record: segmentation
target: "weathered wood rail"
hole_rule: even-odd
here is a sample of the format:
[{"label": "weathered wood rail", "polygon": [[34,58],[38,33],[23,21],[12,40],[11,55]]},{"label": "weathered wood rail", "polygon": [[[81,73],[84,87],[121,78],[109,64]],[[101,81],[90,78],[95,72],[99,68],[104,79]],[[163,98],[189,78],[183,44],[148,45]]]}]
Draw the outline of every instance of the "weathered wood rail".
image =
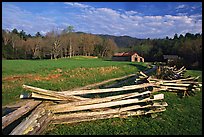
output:
[{"label": "weathered wood rail", "polygon": [[[159,76],[157,73],[156,76],[148,76],[142,72],[140,72],[140,74],[139,79],[135,79],[138,84],[140,81],[153,84],[154,89],[153,90],[152,92],[164,91],[168,91],[172,92],[181,93],[181,97],[187,96],[193,94],[195,94],[195,91],[200,91],[200,90],[202,86],[202,82],[198,82],[198,80],[199,76],[195,77],[190,76],[186,77],[184,77],[184,73],[186,72],[186,68],[184,66],[179,69],[177,69],[175,65],[174,67],[163,66],[161,71],[159,68]],[[160,78],[157,78],[158,77]]]},{"label": "weathered wood rail", "polygon": [[[44,100],[47,101],[38,101],[34,100],[34,105],[29,105],[37,107],[33,110],[27,109],[26,113],[31,111],[31,114],[12,130],[10,134],[13,135],[27,135],[39,134],[45,129],[48,124],[77,123],[75,122],[89,121],[99,119],[103,119],[117,117],[124,117],[138,115],[144,115],[161,112],[166,110],[167,103],[163,101],[164,99],[164,94],[152,95],[150,91],[147,90],[148,87],[152,87],[152,83],[144,83],[144,84],[125,86],[117,88],[99,89],[86,90],[66,91],[59,92],[55,91],[46,90],[44,89],[26,85],[22,85],[24,89],[32,91],[31,95],[27,96],[21,96],[21,98]],[[105,93],[110,94],[105,97],[100,97],[96,98],[95,96],[91,98],[87,98],[80,96],[87,94],[96,94],[100,95]],[[18,115],[20,109],[27,108],[24,106],[13,112],[13,114],[17,113]],[[7,122],[2,129],[11,124],[14,120],[14,119],[10,122]],[[16,120],[21,116],[19,115],[15,120]],[[109,93],[117,93],[115,95]],[[20,112],[24,114],[25,112]],[[7,115],[4,117],[8,117]],[[12,116],[12,114],[9,115]]]},{"label": "weathered wood rail", "polygon": [[37,101],[29,100],[27,104],[17,109],[17,110],[10,113],[2,117],[2,129],[3,129],[10,124],[24,115],[33,109],[43,101]]}]

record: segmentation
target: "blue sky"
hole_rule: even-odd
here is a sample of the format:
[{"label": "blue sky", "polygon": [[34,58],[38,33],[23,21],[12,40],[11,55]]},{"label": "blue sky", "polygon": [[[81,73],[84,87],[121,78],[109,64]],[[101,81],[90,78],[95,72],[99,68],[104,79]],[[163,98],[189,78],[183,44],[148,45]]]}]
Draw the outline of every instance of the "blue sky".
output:
[{"label": "blue sky", "polygon": [[202,33],[202,2],[2,2],[2,28],[5,29],[11,30],[15,28],[19,30],[23,30],[27,33],[33,35],[37,32],[44,34],[54,29],[59,31],[65,28],[70,25],[74,26],[75,31],[80,31],[95,34],[106,34],[120,36],[127,35],[132,37],[143,38],[158,38],[173,37],[175,33],[179,34],[184,34],[188,32],[193,33]]}]

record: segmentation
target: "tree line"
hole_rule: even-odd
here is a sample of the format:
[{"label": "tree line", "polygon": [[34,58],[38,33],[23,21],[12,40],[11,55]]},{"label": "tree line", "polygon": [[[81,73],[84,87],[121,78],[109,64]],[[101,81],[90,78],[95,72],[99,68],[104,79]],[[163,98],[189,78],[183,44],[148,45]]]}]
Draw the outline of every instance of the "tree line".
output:
[{"label": "tree line", "polygon": [[161,39],[148,39],[138,40],[131,46],[125,47],[120,48],[120,51],[134,51],[136,52],[145,58],[145,61],[151,61],[149,62],[156,61],[163,61],[163,55],[178,55],[180,58],[177,63],[181,63],[179,64],[184,65],[188,68],[197,69],[202,69],[202,34],[197,33],[197,34],[186,33],[185,35],[180,34],[182,35],[175,34],[173,38],[168,38],[168,37]]},{"label": "tree line", "polygon": [[[47,59],[68,58],[79,55],[90,56],[96,56],[104,58],[110,58],[116,52],[134,51],[145,58],[145,61],[163,61],[163,55],[177,55],[181,58],[180,63],[188,68],[202,68],[202,34],[197,33],[197,34],[186,33],[185,35],[181,35],[175,34],[173,38],[153,39],[140,39],[124,36],[119,37],[106,35],[106,36],[75,32],[73,26],[68,26],[67,28],[61,31],[54,30],[47,32],[45,36],[43,36],[38,32],[33,36],[26,34],[23,30],[18,32],[17,28],[10,31],[2,29],[2,59]],[[126,46],[121,46],[121,43],[126,43]]]},{"label": "tree line", "polygon": [[16,28],[11,31],[6,30],[2,29],[2,58],[5,59],[48,59],[66,58],[79,55],[89,56],[110,57],[112,56],[115,50],[117,50],[117,46],[113,39],[106,38],[102,38],[98,36],[92,34],[80,33],[74,32],[74,27],[72,26],[68,26],[67,28],[61,31],[61,32],[57,30],[53,30],[49,32],[47,32],[45,36],[43,36],[38,32],[34,35],[36,36],[31,36],[30,34],[26,34],[23,30],[19,32]]}]

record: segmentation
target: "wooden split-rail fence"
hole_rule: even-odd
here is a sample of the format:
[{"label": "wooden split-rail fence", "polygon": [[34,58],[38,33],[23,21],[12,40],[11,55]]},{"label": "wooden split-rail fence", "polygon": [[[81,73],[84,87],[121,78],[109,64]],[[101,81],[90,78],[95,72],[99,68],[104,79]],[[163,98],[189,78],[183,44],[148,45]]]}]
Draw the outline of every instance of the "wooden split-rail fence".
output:
[{"label": "wooden split-rail fence", "polygon": [[198,82],[199,76],[195,77],[189,76],[185,77],[184,75],[186,71],[186,69],[184,66],[179,69],[176,68],[176,66],[172,67],[164,66],[159,66],[157,70],[157,72],[155,76],[149,76],[142,72],[141,71],[135,82],[138,83],[149,83],[153,84],[153,88],[154,87],[152,92],[162,91],[166,91],[180,93],[178,94],[182,97],[192,95],[196,94],[195,93],[195,91],[200,91],[202,86],[202,82]]},{"label": "wooden split-rail fence", "polygon": [[[165,111],[168,105],[164,100],[164,94],[157,94],[153,95],[151,91],[147,90],[153,85],[150,83],[146,83],[142,84],[126,86],[117,88],[97,89],[86,90],[66,91],[59,92],[47,90],[27,85],[23,85],[23,88],[27,90],[32,91],[31,94],[26,95],[22,95],[20,97],[28,100],[27,104],[10,113],[2,118],[2,130],[6,129],[10,124],[19,119],[24,115],[27,115],[25,119],[21,121],[18,125],[11,130],[10,135],[24,135],[41,134],[48,124],[77,123],[75,122],[90,121],[100,119],[114,118],[117,117],[124,118],[130,116],[134,116],[151,114],[160,112]],[[87,94],[90,97],[86,97]]]}]

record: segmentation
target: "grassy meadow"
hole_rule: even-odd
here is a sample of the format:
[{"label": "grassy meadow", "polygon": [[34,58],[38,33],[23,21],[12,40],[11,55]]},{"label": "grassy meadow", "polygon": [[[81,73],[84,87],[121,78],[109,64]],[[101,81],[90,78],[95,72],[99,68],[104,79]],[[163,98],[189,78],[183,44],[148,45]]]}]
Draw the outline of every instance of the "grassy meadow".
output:
[{"label": "grassy meadow", "polygon": [[146,69],[147,64],[143,63],[129,62],[121,62],[105,61],[101,59],[95,58],[85,57],[74,57],[70,59],[46,60],[2,60],[2,104],[4,105],[14,103],[20,100],[19,97],[21,93],[27,92],[22,87],[23,84],[34,86],[41,88],[59,91],[64,90],[68,90],[73,88],[80,87],[90,84],[100,82],[109,79],[127,75],[128,74],[132,74],[142,70]]},{"label": "grassy meadow", "polygon": [[[127,62],[120,62],[106,61],[97,58],[75,57],[71,59],[45,60],[2,60],[2,105],[12,104],[20,100],[19,97],[21,93],[26,92],[21,85],[25,84],[47,89],[60,91],[61,90],[66,90],[91,84],[114,78],[123,76],[147,69],[147,63]],[[157,113],[157,117],[153,118],[150,116],[134,116],[126,118],[115,118],[100,120],[70,124],[51,125],[45,130],[43,134],[48,135],[201,135],[202,133],[202,91],[196,91],[196,95],[180,98],[177,94],[168,92],[160,92],[165,94],[165,99],[163,100],[169,104],[166,111],[161,113]],[[199,81],[202,81],[202,71],[188,70],[186,75],[196,76],[200,76]]]}]

